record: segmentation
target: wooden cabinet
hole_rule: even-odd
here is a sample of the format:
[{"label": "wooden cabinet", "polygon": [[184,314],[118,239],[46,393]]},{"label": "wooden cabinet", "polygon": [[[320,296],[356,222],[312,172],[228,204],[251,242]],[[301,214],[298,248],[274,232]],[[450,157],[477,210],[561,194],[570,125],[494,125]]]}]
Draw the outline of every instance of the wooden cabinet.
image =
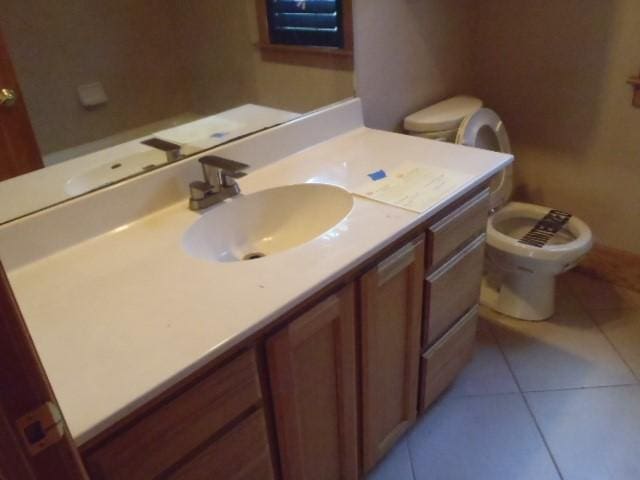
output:
[{"label": "wooden cabinet", "polygon": [[489,207],[489,190],[485,190],[461,202],[457,208],[427,229],[428,248],[427,252],[424,304],[424,322],[423,326],[420,398],[420,411],[425,411],[453,381],[472,356],[477,322],[477,304],[479,299],[484,260],[485,230]]},{"label": "wooden cabinet", "polygon": [[440,268],[426,277],[425,288],[423,343],[424,348],[431,345],[447,331],[461,316],[478,302],[483,269],[485,235],[482,234],[445,262]]},{"label": "wooden cabinet", "polygon": [[489,190],[486,189],[467,201],[440,220],[427,228],[427,268],[436,267],[457,250],[462,245],[485,231],[488,212],[490,207],[489,198]]},{"label": "wooden cabinet", "polygon": [[[178,466],[182,468],[192,455],[210,443],[213,439],[245,414],[261,405],[262,397],[254,350],[249,350],[232,359],[174,398],[154,409],[85,456],[86,463],[93,479],[125,479],[129,480],[154,478],[164,475]],[[263,415],[261,408],[256,415]]]},{"label": "wooden cabinet", "polygon": [[356,348],[354,302],[354,287],[349,285],[293,321],[267,341],[268,367],[283,477],[292,480],[311,480],[358,479],[358,461]]},{"label": "wooden cabinet", "polygon": [[458,373],[471,359],[473,352],[474,342],[477,323],[477,307],[472,307],[459,321],[455,326],[422,356],[422,368],[420,396],[420,411],[426,410],[431,404],[446,388],[455,378]]},{"label": "wooden cabinet", "polygon": [[395,442],[415,421],[417,412],[417,396],[424,271],[424,234],[404,246],[362,276],[359,285],[361,308],[362,377],[363,467],[366,472],[392,447]]},{"label": "wooden cabinet", "polygon": [[[235,355],[188,384],[151,403],[117,429],[94,441],[82,454],[93,479],[146,479],[197,480],[202,479],[273,480],[278,472],[286,480],[356,480],[375,465],[415,421],[418,412],[427,408],[442,392],[471,357],[476,326],[476,308],[482,271],[484,236],[488,204],[487,192],[475,192],[460,200],[434,224],[423,224],[416,239],[398,245],[391,255],[367,259],[334,283],[356,280],[326,298],[318,294],[315,306],[294,319],[281,319],[283,327],[275,333],[264,330],[247,339]],[[273,470],[276,455],[281,471]]]},{"label": "wooden cabinet", "polygon": [[214,479],[235,480],[274,480],[266,425],[262,409],[256,411],[230,430],[226,432],[203,449],[197,452],[193,458],[178,467],[163,478],[167,480],[210,480]]}]

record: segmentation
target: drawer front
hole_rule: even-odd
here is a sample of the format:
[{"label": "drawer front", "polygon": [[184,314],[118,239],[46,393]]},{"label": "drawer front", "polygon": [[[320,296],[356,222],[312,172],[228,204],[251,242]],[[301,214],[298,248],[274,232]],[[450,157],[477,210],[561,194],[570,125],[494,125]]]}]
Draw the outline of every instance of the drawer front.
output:
[{"label": "drawer front", "polygon": [[168,480],[209,480],[213,479],[236,480],[272,480],[274,476],[266,424],[263,410],[259,409],[228,432],[214,442],[171,474],[164,477]]},{"label": "drawer front", "polygon": [[427,269],[437,266],[461,246],[472,238],[485,231],[489,208],[489,189],[481,193],[429,228],[427,234],[428,243],[427,262]]},{"label": "drawer front", "polygon": [[209,439],[223,427],[261,400],[261,392],[254,350],[250,350],[241,354],[222,366],[175,398],[160,406],[97,449],[86,456],[86,463],[94,479],[149,479],[159,475]]},{"label": "drawer front", "polygon": [[483,269],[485,235],[482,234],[459,252],[437,270],[428,276],[425,281],[424,321],[423,332],[423,348],[431,345],[440,338],[455,321],[466,311],[477,302],[479,295]]},{"label": "drawer front", "polygon": [[420,411],[426,410],[452,382],[456,376],[471,359],[473,354],[474,342],[477,325],[477,305],[468,311],[451,330],[422,356],[420,396]]}]

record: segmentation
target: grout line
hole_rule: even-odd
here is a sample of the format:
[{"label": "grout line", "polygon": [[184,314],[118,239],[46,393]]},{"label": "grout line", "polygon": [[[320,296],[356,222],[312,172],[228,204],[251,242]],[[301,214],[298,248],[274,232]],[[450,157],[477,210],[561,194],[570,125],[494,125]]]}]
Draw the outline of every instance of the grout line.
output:
[{"label": "grout line", "polygon": [[564,478],[557,462],[546,439],[529,403],[524,393],[520,393],[522,397],[527,409],[529,412],[539,434],[546,448],[556,470],[559,476],[560,480],[564,480]]},{"label": "grout line", "polygon": [[417,478],[415,470],[414,461],[411,447],[410,446],[409,437],[408,434],[405,440],[408,454],[412,477],[413,480],[417,480]]},{"label": "grout line", "polygon": [[[640,383],[640,373],[636,373],[636,372],[627,361],[596,320],[593,311],[610,311],[639,310],[640,306],[634,306],[630,305],[613,308],[594,308],[587,305],[583,302],[579,295],[575,293],[575,287],[570,280],[567,283],[572,296],[578,303],[592,322],[614,350],[636,380],[637,383]],[[627,290],[629,289],[600,280],[604,283]],[[575,275],[579,275],[577,272]]]},{"label": "grout line", "polygon": [[554,392],[575,391],[597,389],[616,388],[633,386],[634,387],[638,386],[637,382],[632,383],[615,384],[607,385],[597,385],[591,386],[571,387],[557,388],[534,390],[523,390],[522,393],[539,393]]},{"label": "grout line", "polygon": [[494,397],[512,395],[516,395],[523,392],[517,391],[512,391],[510,392],[504,392],[482,393],[460,394],[450,394],[447,398],[455,399],[462,398],[475,398],[490,397]]},{"label": "grout line", "polygon": [[[636,379],[636,383],[640,383],[640,374],[637,374],[619,350],[606,333],[601,327],[599,323],[596,321],[594,316],[590,310],[587,310],[587,314],[597,329],[603,336],[613,349],[620,359],[628,369],[632,375]],[[610,309],[616,311],[621,309]]]},{"label": "grout line", "polygon": [[491,323],[489,323],[489,327],[492,334],[496,340],[496,344],[519,391],[519,393],[524,403],[537,430],[544,445],[555,468],[560,480],[564,480],[564,478],[557,462],[546,439],[529,403],[506,355],[500,343],[497,338],[493,333],[493,327]]}]

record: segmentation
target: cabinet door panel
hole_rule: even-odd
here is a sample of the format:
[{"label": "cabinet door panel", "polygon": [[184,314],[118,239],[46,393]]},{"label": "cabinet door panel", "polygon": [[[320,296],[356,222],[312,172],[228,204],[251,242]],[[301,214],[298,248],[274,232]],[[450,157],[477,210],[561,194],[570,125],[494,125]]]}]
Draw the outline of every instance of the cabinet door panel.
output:
[{"label": "cabinet door panel", "polygon": [[420,338],[424,266],[424,234],[363,275],[360,283],[362,334],[362,382],[363,462],[365,471],[374,466],[416,419],[418,373],[420,353]]},{"label": "cabinet door panel", "polygon": [[267,343],[268,361],[283,475],[284,479],[299,480],[358,479],[355,327],[353,286],[349,285],[292,322],[284,329],[269,339]]},{"label": "cabinet door panel", "polygon": [[228,432],[171,474],[163,478],[167,480],[209,480],[213,479],[236,480],[270,480],[274,479],[269,443],[263,410],[259,409]]}]

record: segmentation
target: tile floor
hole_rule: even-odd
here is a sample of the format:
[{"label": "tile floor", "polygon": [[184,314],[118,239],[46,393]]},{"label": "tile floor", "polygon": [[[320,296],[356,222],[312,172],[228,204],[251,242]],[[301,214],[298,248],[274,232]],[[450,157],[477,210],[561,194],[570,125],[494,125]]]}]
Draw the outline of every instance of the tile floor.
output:
[{"label": "tile floor", "polygon": [[369,476],[368,480],[558,480],[640,480],[640,294],[570,272],[559,279],[557,289],[557,312],[550,321],[536,323],[515,321],[483,308],[474,359],[452,386]]}]

